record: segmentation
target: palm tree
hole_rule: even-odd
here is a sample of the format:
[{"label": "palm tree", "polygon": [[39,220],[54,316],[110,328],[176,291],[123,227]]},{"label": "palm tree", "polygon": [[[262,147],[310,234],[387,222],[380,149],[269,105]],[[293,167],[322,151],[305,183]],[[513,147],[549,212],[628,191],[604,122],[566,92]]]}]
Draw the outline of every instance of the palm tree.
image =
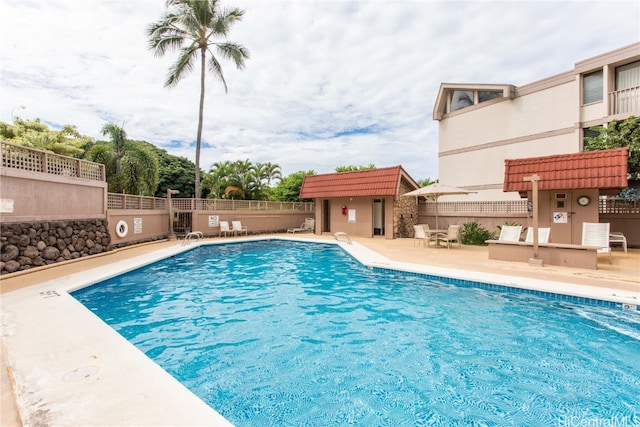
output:
[{"label": "palm tree", "polygon": [[152,196],[155,192],[159,182],[159,164],[158,157],[152,145],[144,142],[127,140],[126,133],[122,127],[109,123],[102,128],[103,135],[109,135],[111,140],[107,142],[98,142],[89,147],[84,157],[89,160],[104,164],[108,185],[110,192]]},{"label": "palm tree", "polygon": [[232,164],[229,160],[222,162],[215,162],[212,166],[208,173],[206,173],[203,179],[203,186],[209,189],[209,198],[221,198],[224,193],[225,188],[228,186],[229,177],[233,170]]},{"label": "palm tree", "polygon": [[[122,170],[122,158],[124,157],[125,151],[126,132],[124,130],[124,122],[122,128],[112,123],[104,125],[101,132],[103,136],[110,135],[112,146],[115,153],[115,172],[117,176],[121,176]],[[118,187],[117,192],[122,192],[121,183],[119,189]]]},{"label": "palm tree", "polygon": [[[226,94],[227,85],[223,75],[221,65],[211,49],[215,47],[219,55],[233,61],[238,69],[244,69],[244,62],[249,56],[248,50],[241,45],[225,41],[215,41],[216,37],[226,39],[233,23],[242,19],[244,11],[237,8],[221,9],[218,0],[167,0],[167,11],[160,21],[149,26],[148,33],[151,48],[156,56],[163,56],[168,50],[179,50],[178,60],[170,68],[165,87],[174,87],[185,74],[192,70],[199,53],[200,55],[200,99],[195,161],[195,197],[200,198],[200,156],[204,109],[205,83],[205,72],[207,68],[223,83]],[[209,58],[207,65],[207,54]]]},{"label": "palm tree", "polygon": [[257,190],[257,194],[266,200],[270,200],[272,191],[271,184],[272,180],[277,179],[282,179],[281,171],[279,165],[268,162],[266,163],[256,163],[255,168],[256,176],[259,182]]}]

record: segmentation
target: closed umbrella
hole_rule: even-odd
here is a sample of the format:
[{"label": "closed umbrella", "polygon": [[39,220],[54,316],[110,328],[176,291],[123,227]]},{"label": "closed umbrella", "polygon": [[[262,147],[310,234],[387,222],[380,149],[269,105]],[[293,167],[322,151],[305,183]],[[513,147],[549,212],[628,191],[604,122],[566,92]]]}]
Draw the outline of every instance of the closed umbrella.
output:
[{"label": "closed umbrella", "polygon": [[404,196],[416,196],[432,197],[435,199],[436,217],[436,229],[438,229],[438,197],[445,195],[460,195],[474,193],[476,192],[468,190],[439,183],[435,183],[430,185],[420,188],[401,195]]}]

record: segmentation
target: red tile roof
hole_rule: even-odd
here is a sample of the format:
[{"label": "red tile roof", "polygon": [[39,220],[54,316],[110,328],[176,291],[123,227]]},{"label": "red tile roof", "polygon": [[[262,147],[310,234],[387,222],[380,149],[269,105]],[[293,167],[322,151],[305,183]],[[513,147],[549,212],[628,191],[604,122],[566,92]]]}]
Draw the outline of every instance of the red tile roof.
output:
[{"label": "red tile roof", "polygon": [[590,189],[611,189],[624,188],[628,186],[627,176],[628,166],[628,147],[611,150],[601,150],[560,155],[509,160],[505,160],[504,191],[515,191],[522,192],[532,190],[532,182],[523,180],[523,178],[535,174],[540,175],[539,190]]},{"label": "red tile roof", "polygon": [[400,181],[403,177],[415,188],[419,187],[400,165],[392,167],[357,171],[305,176],[301,189],[300,198],[304,199],[319,198],[353,197],[376,196],[395,196],[398,192]]}]

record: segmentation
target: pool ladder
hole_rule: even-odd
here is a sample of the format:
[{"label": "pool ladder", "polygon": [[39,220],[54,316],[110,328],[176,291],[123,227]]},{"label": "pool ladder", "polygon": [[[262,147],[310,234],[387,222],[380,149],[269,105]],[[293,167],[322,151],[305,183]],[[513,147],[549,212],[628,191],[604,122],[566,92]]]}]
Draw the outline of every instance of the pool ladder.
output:
[{"label": "pool ladder", "polygon": [[[334,234],[334,239],[339,242],[345,242],[349,244],[350,246],[352,243],[352,242],[349,236],[346,232],[337,232],[335,233]],[[338,238],[343,237],[346,239],[342,241]]]},{"label": "pool ladder", "polygon": [[203,233],[199,231],[193,231],[195,232],[190,232],[186,234],[184,239],[182,243],[182,246],[188,245],[191,243],[192,239],[196,239],[196,241],[198,241],[204,237]]}]

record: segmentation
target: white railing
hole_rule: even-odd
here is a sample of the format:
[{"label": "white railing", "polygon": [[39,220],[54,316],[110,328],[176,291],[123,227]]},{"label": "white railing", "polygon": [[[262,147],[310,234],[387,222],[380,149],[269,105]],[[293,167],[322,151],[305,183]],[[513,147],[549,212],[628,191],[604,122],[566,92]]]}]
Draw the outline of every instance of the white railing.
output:
[{"label": "white railing", "polygon": [[107,198],[107,208],[112,209],[158,210],[168,210],[166,198],[162,198],[113,193],[108,193]]},{"label": "white railing", "polygon": [[612,115],[626,113],[632,113],[640,111],[640,87],[634,87],[609,93],[609,115]]},{"label": "white railing", "polygon": [[[437,211],[439,215],[456,214],[460,215],[479,214],[519,214],[527,212],[527,200],[510,200],[506,201],[471,201],[449,202],[437,202]],[[436,215],[436,202],[427,202],[419,204],[419,214]]]},{"label": "white railing", "polygon": [[315,203],[303,202],[283,202],[269,201],[247,200],[209,199],[188,199],[172,198],[172,208],[176,211],[220,211],[224,210],[237,211],[284,211],[307,212],[315,212]]},{"label": "white railing", "polygon": [[640,200],[636,199],[628,199],[616,197],[608,197],[604,198],[599,198],[599,214],[640,214]]},{"label": "white railing", "polygon": [[2,141],[0,153],[0,165],[5,168],[18,169],[32,172],[45,173],[55,175],[67,176],[99,181],[105,181],[105,172],[104,165],[84,160],[52,153]]}]

